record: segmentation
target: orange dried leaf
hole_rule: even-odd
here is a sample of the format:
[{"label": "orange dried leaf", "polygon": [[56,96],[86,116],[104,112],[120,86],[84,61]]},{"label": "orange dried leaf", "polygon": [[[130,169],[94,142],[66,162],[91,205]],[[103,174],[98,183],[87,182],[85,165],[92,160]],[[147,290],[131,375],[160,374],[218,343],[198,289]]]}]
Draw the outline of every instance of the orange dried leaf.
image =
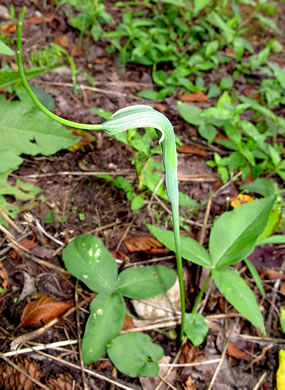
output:
[{"label": "orange dried leaf", "polygon": [[186,144],[181,145],[183,146],[178,146],[178,152],[186,154],[191,154],[200,156],[204,157],[207,155],[207,151],[201,147],[199,146],[193,146]]},{"label": "orange dried leaf", "polygon": [[6,270],[2,262],[0,262],[0,288],[2,288],[5,292],[8,288],[8,275]]},{"label": "orange dried leaf", "polygon": [[134,323],[132,318],[127,315],[126,314],[123,325],[123,330],[126,330],[134,328]]},{"label": "orange dried leaf", "polygon": [[202,92],[198,92],[196,93],[187,94],[183,95],[179,95],[179,100],[183,101],[184,102],[207,102],[209,97]]},{"label": "orange dried leaf", "polygon": [[285,280],[285,274],[281,272],[269,269],[259,269],[260,276],[265,279],[272,280]]},{"label": "orange dried leaf", "polygon": [[251,359],[250,355],[245,352],[241,351],[235,344],[231,343],[228,344],[227,354],[232,357],[239,360],[251,361]]},{"label": "orange dried leaf", "polygon": [[129,252],[133,253],[134,252],[138,252],[140,251],[151,254],[165,254],[169,252],[169,249],[164,247],[162,243],[161,243],[152,236],[150,235],[143,235],[141,236],[127,236],[124,241],[124,243],[126,246]]},{"label": "orange dried leaf", "polygon": [[233,208],[241,205],[247,203],[254,201],[255,199],[248,195],[243,194],[239,194],[231,199],[231,205]]},{"label": "orange dried leaf", "polygon": [[54,298],[46,296],[41,296],[39,299],[34,301],[27,304],[22,312],[21,321],[18,327],[22,327],[36,325],[46,324],[52,320],[62,315],[69,309],[73,306],[73,302],[62,302],[64,301],[58,302]]},{"label": "orange dried leaf", "polygon": [[184,390],[196,390],[196,387],[193,380],[191,376],[189,376],[186,381],[185,383]]},{"label": "orange dried leaf", "polygon": [[67,35],[63,34],[65,35],[62,35],[58,37],[54,40],[54,43],[64,48],[68,48],[69,47],[69,43],[68,40]]}]

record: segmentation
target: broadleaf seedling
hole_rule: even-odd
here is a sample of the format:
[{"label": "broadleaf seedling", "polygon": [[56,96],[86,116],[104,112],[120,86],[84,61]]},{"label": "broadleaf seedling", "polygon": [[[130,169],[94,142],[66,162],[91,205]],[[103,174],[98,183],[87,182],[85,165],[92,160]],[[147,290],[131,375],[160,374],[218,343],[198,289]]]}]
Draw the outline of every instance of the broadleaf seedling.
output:
[{"label": "broadleaf seedling", "polygon": [[[122,342],[118,337],[122,329],[126,311],[126,307],[124,297],[135,299],[147,299],[164,293],[175,284],[176,276],[175,271],[160,265],[124,269],[118,276],[118,270],[115,260],[109,251],[105,247],[99,238],[89,235],[80,235],[70,242],[63,250],[63,261],[68,271],[84,283],[92,290],[99,294],[92,300],[90,307],[90,315],[87,322],[82,342],[82,350],[84,362],[87,364],[94,362],[105,355],[108,343],[112,343],[112,340],[116,337],[116,343]],[[121,354],[130,355],[130,353],[137,354],[136,347],[133,346],[134,351],[128,350],[128,354],[121,350]],[[133,361],[134,366],[140,365],[139,361]],[[135,339],[143,336],[135,335]],[[124,360],[121,356],[122,364]],[[126,369],[122,372],[127,373]],[[113,352],[110,357],[112,358]]]}]

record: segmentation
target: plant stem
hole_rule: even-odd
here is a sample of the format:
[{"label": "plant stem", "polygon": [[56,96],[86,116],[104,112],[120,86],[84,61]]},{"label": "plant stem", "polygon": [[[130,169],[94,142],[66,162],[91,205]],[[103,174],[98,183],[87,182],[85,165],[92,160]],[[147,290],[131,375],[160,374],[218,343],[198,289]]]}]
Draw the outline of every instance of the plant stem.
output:
[{"label": "plant stem", "polygon": [[180,341],[182,344],[184,334],[185,312],[185,295],[183,275],[183,269],[181,251],[180,235],[179,218],[179,208],[178,204],[172,204],[173,223],[174,227],[174,231],[176,251],[176,261],[177,269],[179,284],[180,292],[181,312],[181,316],[180,337]]},{"label": "plant stem", "polygon": [[205,290],[212,275],[212,271],[211,270],[205,281],[199,293],[191,312],[193,314],[195,313],[198,306]]},{"label": "plant stem", "polygon": [[21,13],[17,27],[17,60],[18,70],[25,89],[28,94],[37,107],[42,111],[49,117],[62,124],[72,127],[81,129],[94,130],[102,130],[102,124],[97,124],[93,125],[89,124],[83,124],[67,120],[60,117],[54,114],[43,106],[37,98],[30,87],[26,78],[23,67],[22,62],[22,45],[21,41],[22,35],[22,25],[26,10],[26,7],[24,7]]}]

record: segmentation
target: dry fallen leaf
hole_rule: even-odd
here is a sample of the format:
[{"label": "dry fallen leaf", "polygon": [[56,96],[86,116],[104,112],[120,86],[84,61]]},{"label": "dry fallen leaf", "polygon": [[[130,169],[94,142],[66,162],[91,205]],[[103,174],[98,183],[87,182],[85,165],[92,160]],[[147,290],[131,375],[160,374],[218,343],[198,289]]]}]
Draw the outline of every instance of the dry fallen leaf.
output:
[{"label": "dry fallen leaf", "polygon": [[64,35],[60,35],[59,37],[55,38],[54,43],[64,48],[68,48],[69,46],[69,44],[68,39],[66,34],[62,34]]},{"label": "dry fallen leaf", "polygon": [[228,344],[227,354],[232,357],[239,360],[251,361],[252,360],[250,356],[250,355],[245,352],[241,351],[235,344],[231,343]]},{"label": "dry fallen leaf", "polygon": [[39,299],[34,301],[27,304],[22,312],[21,321],[17,328],[22,327],[36,325],[46,324],[52,320],[62,315],[69,309],[73,306],[73,302],[69,301],[63,302],[64,301],[58,302],[54,298],[46,296],[41,296]]},{"label": "dry fallen leaf", "polygon": [[164,247],[162,243],[161,243],[152,236],[150,235],[138,235],[134,236],[127,236],[124,241],[124,243],[126,246],[129,252],[133,253],[134,252],[144,252],[150,254],[164,254],[169,253],[169,249]]},{"label": "dry fallen leaf", "polygon": [[2,262],[0,262],[0,288],[4,290],[5,293],[8,288],[8,275],[6,270]]},{"label": "dry fallen leaf", "polygon": [[203,148],[199,146],[193,146],[186,144],[181,145],[183,146],[178,146],[178,152],[186,154],[191,154],[200,156],[204,157],[207,155],[207,151]]},{"label": "dry fallen leaf", "polygon": [[197,93],[186,94],[182,94],[178,96],[180,101],[187,102],[207,102],[209,97],[202,92],[195,92]]},{"label": "dry fallen leaf", "polygon": [[191,376],[189,376],[186,381],[185,384],[184,389],[187,390],[196,390],[196,387]]},{"label": "dry fallen leaf", "polygon": [[281,280],[285,280],[285,274],[282,272],[277,271],[269,269],[259,269],[258,267],[258,270],[260,274],[261,278],[271,280],[276,280],[280,279]]},{"label": "dry fallen leaf", "polygon": [[134,323],[132,318],[127,315],[126,314],[123,325],[123,330],[126,330],[134,328]]}]

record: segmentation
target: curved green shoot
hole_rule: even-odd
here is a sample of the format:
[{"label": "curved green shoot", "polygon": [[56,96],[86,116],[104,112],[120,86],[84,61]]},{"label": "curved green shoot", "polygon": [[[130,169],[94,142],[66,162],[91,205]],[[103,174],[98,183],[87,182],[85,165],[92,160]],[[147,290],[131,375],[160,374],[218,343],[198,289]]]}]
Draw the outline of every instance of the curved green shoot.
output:
[{"label": "curved green shoot", "polygon": [[24,7],[20,15],[17,27],[17,49],[16,54],[18,69],[24,87],[30,97],[37,107],[48,116],[61,124],[69,126],[75,128],[90,130],[99,130],[103,128],[101,124],[92,125],[79,123],[64,119],[56,115],[47,109],[40,102],[34,94],[28,83],[27,79],[26,79],[22,63],[22,44],[21,40],[22,34],[22,27],[23,21],[26,11],[26,7]]},{"label": "curved green shoot", "polygon": [[140,127],[152,127],[158,130],[161,134],[160,142],[162,146],[166,186],[168,196],[171,203],[175,238],[176,254],[177,270],[180,288],[181,308],[181,318],[180,341],[182,341],[184,331],[185,309],[185,298],[180,240],[179,215],[178,185],[177,174],[177,158],[175,137],[172,125],[168,119],[161,113],[148,106],[142,105],[137,105],[124,108],[118,111],[107,121],[102,124],[92,125],[79,123],[67,120],[54,114],[43,106],[34,94],[26,79],[22,63],[22,47],[21,43],[22,33],[22,25],[26,9],[22,9],[17,28],[17,62],[19,73],[25,89],[28,94],[37,107],[49,117],[60,123],[71,127],[90,130],[106,130],[108,134],[112,135],[132,129]]}]

